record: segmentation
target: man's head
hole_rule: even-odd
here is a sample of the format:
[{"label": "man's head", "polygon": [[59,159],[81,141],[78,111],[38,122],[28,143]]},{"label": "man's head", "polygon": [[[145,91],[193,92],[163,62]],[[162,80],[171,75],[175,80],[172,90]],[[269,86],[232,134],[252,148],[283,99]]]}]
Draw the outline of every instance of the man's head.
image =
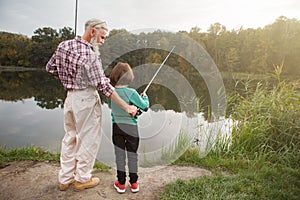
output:
[{"label": "man's head", "polygon": [[94,49],[94,50],[98,55],[99,53],[99,48],[98,46],[103,44],[105,40],[108,30],[106,22],[98,19],[90,19],[92,20],[88,20],[85,24],[85,32],[83,36],[81,37],[85,40],[89,42],[93,45]]}]

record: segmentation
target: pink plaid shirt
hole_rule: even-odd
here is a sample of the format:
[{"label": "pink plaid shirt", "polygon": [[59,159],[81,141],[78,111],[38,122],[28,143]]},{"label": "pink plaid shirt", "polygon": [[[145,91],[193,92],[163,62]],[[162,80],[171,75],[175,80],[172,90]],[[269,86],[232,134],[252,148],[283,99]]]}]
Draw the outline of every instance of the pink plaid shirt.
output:
[{"label": "pink plaid shirt", "polygon": [[105,75],[102,66],[101,58],[94,53],[92,45],[79,37],[75,37],[77,38],[60,43],[55,52],[47,64],[46,69],[48,73],[59,78],[63,86],[66,90],[71,89],[83,89],[87,88],[91,86],[96,88],[106,96],[108,97],[114,92],[114,87],[110,84],[110,80]]}]

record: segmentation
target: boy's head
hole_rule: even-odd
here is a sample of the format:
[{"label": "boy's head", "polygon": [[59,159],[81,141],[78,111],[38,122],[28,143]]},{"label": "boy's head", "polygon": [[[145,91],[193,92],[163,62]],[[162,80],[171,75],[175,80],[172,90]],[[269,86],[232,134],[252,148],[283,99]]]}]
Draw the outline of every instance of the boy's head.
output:
[{"label": "boy's head", "polygon": [[118,62],[113,69],[111,74],[110,76],[110,80],[112,84],[112,85],[116,86],[117,85],[128,85],[133,81],[134,77],[133,72],[129,64],[127,63]]}]

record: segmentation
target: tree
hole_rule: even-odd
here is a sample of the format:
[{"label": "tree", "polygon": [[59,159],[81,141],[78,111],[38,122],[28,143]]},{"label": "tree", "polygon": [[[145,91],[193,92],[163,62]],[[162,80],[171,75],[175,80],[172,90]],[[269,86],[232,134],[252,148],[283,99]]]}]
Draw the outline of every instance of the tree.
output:
[{"label": "tree", "polygon": [[[61,40],[59,37],[59,35],[56,30],[49,27],[43,27],[45,28],[40,28],[33,32],[36,34],[32,36],[32,39],[33,43],[31,47],[30,54],[30,59],[32,64],[37,67],[45,66],[47,62],[48,61],[55,50],[58,44]],[[68,32],[67,31],[67,29],[63,29],[62,33]]]},{"label": "tree", "polygon": [[34,35],[32,37],[32,41],[35,42],[40,43],[47,42],[51,41],[51,42],[58,38],[59,35],[56,30],[49,27],[43,27],[45,28],[40,28],[34,31]]},{"label": "tree", "polygon": [[73,39],[75,37],[75,33],[72,28],[68,27],[63,27],[65,28],[59,29],[59,34],[58,34],[60,39],[62,40],[66,40]]},{"label": "tree", "polygon": [[1,32],[0,35],[0,64],[6,66],[26,66],[24,67],[30,66],[30,63],[28,57],[29,48],[31,44],[31,40],[26,36],[22,35],[3,32]]}]

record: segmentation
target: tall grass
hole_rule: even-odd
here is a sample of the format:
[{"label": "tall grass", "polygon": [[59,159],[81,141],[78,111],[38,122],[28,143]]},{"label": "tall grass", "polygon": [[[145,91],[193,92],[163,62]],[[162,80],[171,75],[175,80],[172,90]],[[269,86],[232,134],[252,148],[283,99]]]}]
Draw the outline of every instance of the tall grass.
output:
[{"label": "tall grass", "polygon": [[163,146],[162,151],[161,160],[165,163],[169,163],[174,161],[178,159],[178,157],[184,153],[188,148],[190,145],[190,139],[187,133],[183,132],[183,130],[181,130],[178,136],[175,141],[168,146],[168,148],[164,147]]},{"label": "tall grass", "polygon": [[282,164],[293,167],[299,167],[300,163],[300,95],[292,83],[280,79],[281,67],[277,67],[275,71],[276,83],[274,84],[266,84],[258,83],[253,93],[248,95],[246,97],[236,94],[234,100],[238,102],[235,106],[233,112],[230,113],[232,118],[238,121],[238,125],[233,132],[233,141],[231,149],[231,153],[236,156],[241,155],[252,160],[256,160],[263,159],[272,163]]},{"label": "tall grass", "polygon": [[208,177],[196,178],[190,181],[185,181],[179,180],[175,183],[167,185],[161,199],[273,199],[299,199],[300,193],[300,121],[300,90],[296,88],[294,83],[281,79],[282,66],[275,66],[275,71],[272,75],[274,82],[258,82],[252,89],[251,84],[246,83],[247,88],[246,92],[241,93],[237,91],[233,94],[227,95],[228,109],[227,115],[238,123],[233,128],[231,144],[230,148],[223,148],[224,144],[218,142],[204,158],[200,157],[196,149],[190,149],[177,160],[175,164],[190,164],[211,169],[215,172],[214,176]]}]

